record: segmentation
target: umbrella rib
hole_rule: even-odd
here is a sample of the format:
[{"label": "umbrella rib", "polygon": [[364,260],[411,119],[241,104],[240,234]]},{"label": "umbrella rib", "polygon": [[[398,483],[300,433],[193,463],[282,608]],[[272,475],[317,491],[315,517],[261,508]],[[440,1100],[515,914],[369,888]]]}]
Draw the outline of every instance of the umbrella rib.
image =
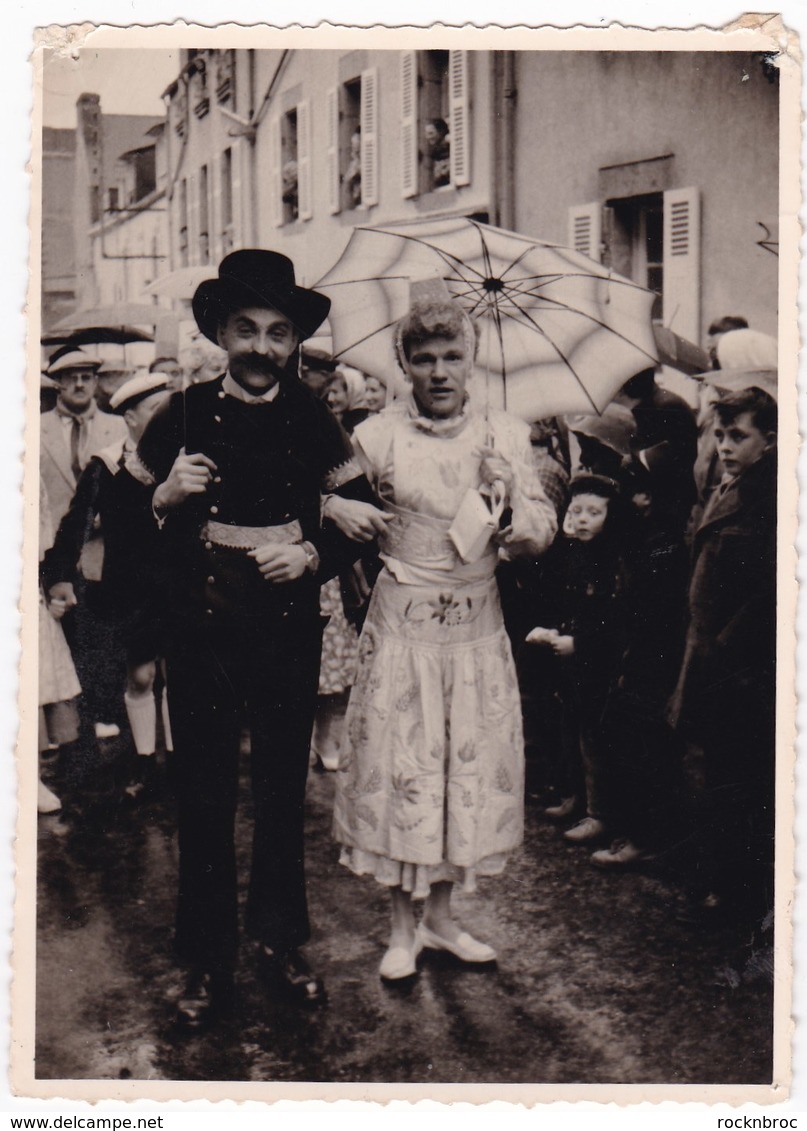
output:
[{"label": "umbrella rib", "polygon": [[344,355],[347,351],[351,350],[364,343],[374,336],[385,331],[396,324],[401,319],[395,318],[385,324],[377,327],[367,334],[339,350],[334,352],[333,357],[335,358]]},{"label": "umbrella rib", "polygon": [[[643,354],[656,365],[659,359],[651,354],[626,335],[610,326],[606,323],[585,311],[542,294],[542,301],[551,304],[559,310],[589,319],[593,323],[624,341]],[[523,314],[528,317],[526,310],[511,298],[511,302]],[[537,325],[531,317],[530,321]]]},{"label": "umbrella rib", "polygon": [[469,309],[466,308],[466,311],[471,318],[480,306],[486,303],[489,307],[493,302],[492,296],[483,292],[471,290],[464,296],[455,296],[456,298],[463,297],[467,298],[472,295],[475,295],[475,300]]},{"label": "umbrella rib", "polygon": [[545,286],[552,282],[575,278],[598,280],[611,284],[623,286],[642,291],[648,290],[634,282],[615,275],[599,274],[592,272],[573,272],[557,271],[530,275],[508,280],[506,285],[511,286],[516,283],[522,283],[534,280],[547,280],[539,285]]},{"label": "umbrella rib", "polygon": [[[356,230],[360,232],[381,232],[385,235],[397,236],[398,240],[407,240],[411,243],[418,243],[429,250],[438,253],[446,267],[454,267],[458,264],[481,278],[485,278],[483,274],[474,267],[472,267],[451,251],[446,251],[442,248],[437,247],[436,243],[432,243],[415,235],[408,235],[402,232],[390,232],[388,228],[378,227],[363,227]],[[470,279],[460,276],[464,283],[469,283]]]},{"label": "umbrella rib", "polygon": [[317,283],[315,287],[335,287],[345,285],[349,285],[390,281],[399,280],[407,280],[412,277],[408,275],[384,275],[379,276],[338,280],[331,282],[326,282],[322,281]]},{"label": "umbrella rib", "polygon": [[524,257],[537,248],[538,245],[532,243],[522,251],[522,252],[505,270],[500,276],[500,280],[504,281],[507,274],[511,271],[521,262]]},{"label": "umbrella rib", "polygon": [[[567,367],[597,414],[601,416],[601,411],[597,406],[588,390],[571,363],[562,350],[545,331],[531,316],[528,312],[519,307],[518,308],[523,316],[549,344]],[[519,324],[519,319],[504,309],[503,314]]]}]

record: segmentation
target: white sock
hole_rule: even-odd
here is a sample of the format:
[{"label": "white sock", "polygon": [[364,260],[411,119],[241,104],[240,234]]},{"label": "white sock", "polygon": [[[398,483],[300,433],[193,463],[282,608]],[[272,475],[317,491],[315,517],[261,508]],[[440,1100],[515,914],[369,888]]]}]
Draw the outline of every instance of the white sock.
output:
[{"label": "white sock", "polygon": [[138,755],[154,755],[156,747],[156,706],[153,694],[148,694],[144,696],[134,696],[127,692],[124,696],[125,705],[135,747]]},{"label": "white sock", "polygon": [[168,705],[167,687],[163,687],[161,708],[161,712],[166,750],[169,752],[173,752],[173,744]]}]

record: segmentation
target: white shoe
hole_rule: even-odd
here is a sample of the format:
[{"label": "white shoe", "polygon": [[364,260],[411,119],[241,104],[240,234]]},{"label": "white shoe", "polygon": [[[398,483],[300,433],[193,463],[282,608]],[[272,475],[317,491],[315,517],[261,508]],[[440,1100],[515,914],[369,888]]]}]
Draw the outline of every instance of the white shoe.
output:
[{"label": "white shoe", "polygon": [[60,811],[62,807],[60,800],[40,779],[38,785],[37,809],[39,814],[47,815],[56,813]]},{"label": "white shoe", "polygon": [[421,921],[418,931],[423,946],[436,950],[446,951],[463,961],[469,963],[490,963],[496,961],[496,951],[488,945],[474,938],[463,930],[455,940],[450,940],[429,929]]},{"label": "white shoe", "polygon": [[614,841],[608,849],[602,849],[593,853],[590,860],[599,867],[625,867],[645,860],[649,857],[647,852],[627,839]]},{"label": "white shoe", "polygon": [[118,725],[113,723],[96,722],[94,728],[96,738],[101,740],[114,738],[120,736],[120,729]]},{"label": "white shoe", "polygon": [[416,961],[423,948],[423,943],[417,930],[413,938],[412,947],[397,946],[388,948],[382,959],[379,971],[381,979],[388,981],[395,981],[416,975],[417,970]]},{"label": "white shoe", "polygon": [[563,834],[566,839],[573,842],[583,842],[594,839],[602,835],[605,831],[605,826],[603,822],[596,818],[587,816]]}]

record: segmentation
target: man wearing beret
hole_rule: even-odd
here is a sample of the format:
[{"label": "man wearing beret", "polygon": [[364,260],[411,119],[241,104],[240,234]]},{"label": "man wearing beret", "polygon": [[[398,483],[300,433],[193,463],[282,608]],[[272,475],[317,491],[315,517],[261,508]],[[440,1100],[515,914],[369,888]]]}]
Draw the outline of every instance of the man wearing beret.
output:
[{"label": "man wearing beret", "polygon": [[237,880],[234,841],[241,727],[245,722],[250,732],[254,829],[246,917],[246,930],[257,942],[260,963],[275,986],[305,1005],[324,1000],[323,983],[311,970],[299,948],[310,938],[303,858],[303,807],[321,647],[320,584],[358,556],[360,547],[321,518],[322,496],[333,493],[370,503],[370,489],[352,459],[351,444],[328,409],[298,379],[299,346],[323,323],[331,304],[325,296],[296,285],[292,261],[275,252],[254,249],[233,252],[220,263],[219,278],[203,282],[193,297],[193,312],[201,332],[227,352],[229,368],[218,379],[177,392],[153,418],[139,446],[139,456],[157,484],[152,501],[171,565],[175,622],[167,655],[171,719],[175,749],[180,863],[175,950],[190,972],[175,1018],[182,1027],[197,1028],[231,1005],[238,944]]}]

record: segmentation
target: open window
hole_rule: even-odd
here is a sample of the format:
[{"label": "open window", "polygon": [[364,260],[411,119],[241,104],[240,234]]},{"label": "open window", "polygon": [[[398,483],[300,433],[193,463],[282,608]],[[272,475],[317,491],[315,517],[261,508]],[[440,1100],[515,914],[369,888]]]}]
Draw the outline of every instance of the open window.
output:
[{"label": "open window", "polygon": [[202,165],[200,169],[199,182],[199,223],[198,238],[199,260],[202,264],[210,262],[210,214],[208,165]]},{"label": "open window", "polygon": [[310,103],[306,100],[298,103],[289,110],[270,121],[269,153],[270,159],[269,175],[273,224],[278,226],[312,218]]},{"label": "open window", "polygon": [[177,225],[179,258],[181,266],[187,266],[189,261],[188,230],[188,190],[187,181],[184,177],[179,184]]},{"label": "open window", "polygon": [[232,149],[228,147],[222,153],[220,172],[220,202],[221,224],[221,246],[222,256],[233,250],[234,243],[233,234],[233,184]]},{"label": "open window", "polygon": [[652,315],[655,320],[662,320],[664,305],[664,193],[653,193],[619,200],[608,201],[606,214],[607,240],[611,267],[656,294]]},{"label": "open window", "polygon": [[411,197],[451,186],[460,187],[470,182],[469,85],[467,52],[432,50],[401,53],[401,118],[402,196]]},{"label": "open window", "polygon": [[297,219],[299,214],[299,175],[298,152],[298,116],[296,107],[281,117],[281,197],[283,208],[283,222],[287,223]]},{"label": "open window", "polygon": [[327,97],[328,137],[328,171],[329,213],[334,214],[376,204],[378,199],[377,157],[378,153],[377,128],[378,109],[377,102],[377,68],[371,68],[329,91]]},{"label": "open window", "polygon": [[700,197],[698,189],[690,187],[609,199],[603,206],[599,201],[569,209],[568,243],[577,250],[597,262],[603,261],[614,270],[657,294],[652,317],[691,342],[698,342],[700,337]]}]

